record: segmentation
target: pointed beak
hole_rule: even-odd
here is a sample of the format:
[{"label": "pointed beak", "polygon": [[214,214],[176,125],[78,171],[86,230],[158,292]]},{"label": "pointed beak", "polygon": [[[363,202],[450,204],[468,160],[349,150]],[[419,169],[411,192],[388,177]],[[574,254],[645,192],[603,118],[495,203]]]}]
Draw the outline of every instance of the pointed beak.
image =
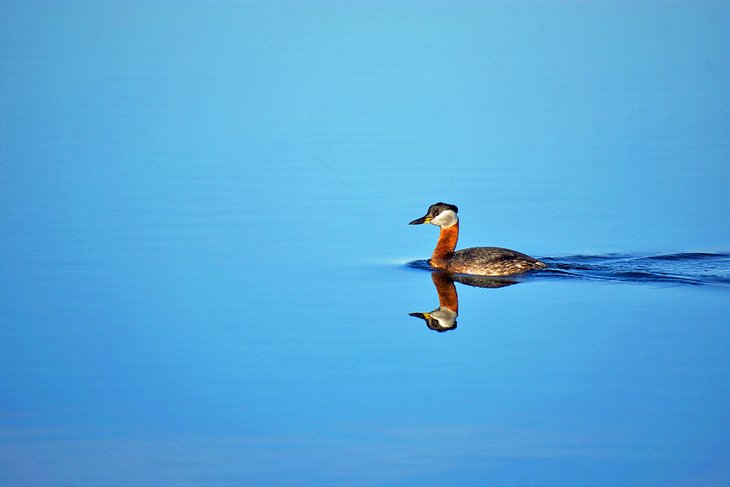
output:
[{"label": "pointed beak", "polygon": [[413,312],[408,314],[410,315],[409,316],[415,317],[423,319],[426,317],[427,313]]},{"label": "pointed beak", "polygon": [[429,223],[432,219],[432,218],[428,216],[424,216],[424,217],[419,218],[410,222],[409,225],[416,225],[420,224]]},{"label": "pointed beak", "polygon": [[416,312],[409,313],[409,317],[410,316],[422,319],[428,321],[431,317],[430,313],[423,313],[417,312]]}]

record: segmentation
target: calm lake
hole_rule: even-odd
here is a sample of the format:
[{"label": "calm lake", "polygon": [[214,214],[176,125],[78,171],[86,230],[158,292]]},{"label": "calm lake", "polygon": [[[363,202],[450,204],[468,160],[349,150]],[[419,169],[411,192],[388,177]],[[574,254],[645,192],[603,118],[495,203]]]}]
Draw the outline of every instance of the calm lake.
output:
[{"label": "calm lake", "polygon": [[[730,93],[730,6],[719,2],[212,2],[9,2],[0,12],[0,486],[467,485],[728,485],[730,481]],[[407,226],[438,200],[459,205],[460,248],[489,245],[511,248],[543,259],[550,268],[504,282],[432,273],[427,264],[439,231],[430,225]],[[458,309],[435,311],[458,298]]]}]

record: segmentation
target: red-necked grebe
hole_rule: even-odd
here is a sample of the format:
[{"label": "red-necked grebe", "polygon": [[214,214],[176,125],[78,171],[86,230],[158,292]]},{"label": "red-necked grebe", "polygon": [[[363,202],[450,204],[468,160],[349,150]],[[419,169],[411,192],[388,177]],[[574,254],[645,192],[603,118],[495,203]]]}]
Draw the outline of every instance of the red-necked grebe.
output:
[{"label": "red-necked grebe", "polygon": [[522,273],[531,270],[547,268],[546,264],[534,258],[516,251],[494,247],[481,247],[469,248],[455,251],[459,233],[458,208],[454,205],[439,202],[430,206],[426,215],[409,223],[411,225],[429,223],[440,227],[439,239],[429,262],[431,266],[453,273],[492,276],[504,276]]}]

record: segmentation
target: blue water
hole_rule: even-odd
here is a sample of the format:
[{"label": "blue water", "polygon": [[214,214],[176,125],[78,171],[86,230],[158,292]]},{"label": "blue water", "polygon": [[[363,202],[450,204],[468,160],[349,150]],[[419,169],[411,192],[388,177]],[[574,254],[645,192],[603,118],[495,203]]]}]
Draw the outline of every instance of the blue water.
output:
[{"label": "blue water", "polygon": [[[720,3],[619,2],[606,4],[438,2],[244,2],[218,3],[4,2],[0,15],[0,484],[13,486],[464,485],[723,485],[730,483],[730,227],[727,223],[730,140],[730,8]],[[512,248],[545,260],[550,269],[508,280],[443,279],[425,266],[438,234],[434,227],[407,225],[438,200],[459,205],[461,248],[484,245]],[[439,308],[439,290],[458,296],[457,326],[438,334],[419,316]]]}]

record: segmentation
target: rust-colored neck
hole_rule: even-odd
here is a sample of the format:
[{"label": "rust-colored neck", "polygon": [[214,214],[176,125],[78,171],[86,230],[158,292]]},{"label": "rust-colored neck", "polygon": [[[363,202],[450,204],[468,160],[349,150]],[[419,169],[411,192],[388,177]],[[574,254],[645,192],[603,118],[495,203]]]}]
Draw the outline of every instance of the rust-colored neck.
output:
[{"label": "rust-colored neck", "polygon": [[448,261],[453,255],[458,240],[459,230],[459,222],[447,228],[441,228],[438,241],[433,253],[430,261],[431,265],[437,268],[445,268]]},{"label": "rust-colored neck", "polygon": [[450,275],[442,272],[432,272],[432,280],[437,290],[440,308],[441,307],[449,309],[458,314],[458,296],[454,282]]}]

